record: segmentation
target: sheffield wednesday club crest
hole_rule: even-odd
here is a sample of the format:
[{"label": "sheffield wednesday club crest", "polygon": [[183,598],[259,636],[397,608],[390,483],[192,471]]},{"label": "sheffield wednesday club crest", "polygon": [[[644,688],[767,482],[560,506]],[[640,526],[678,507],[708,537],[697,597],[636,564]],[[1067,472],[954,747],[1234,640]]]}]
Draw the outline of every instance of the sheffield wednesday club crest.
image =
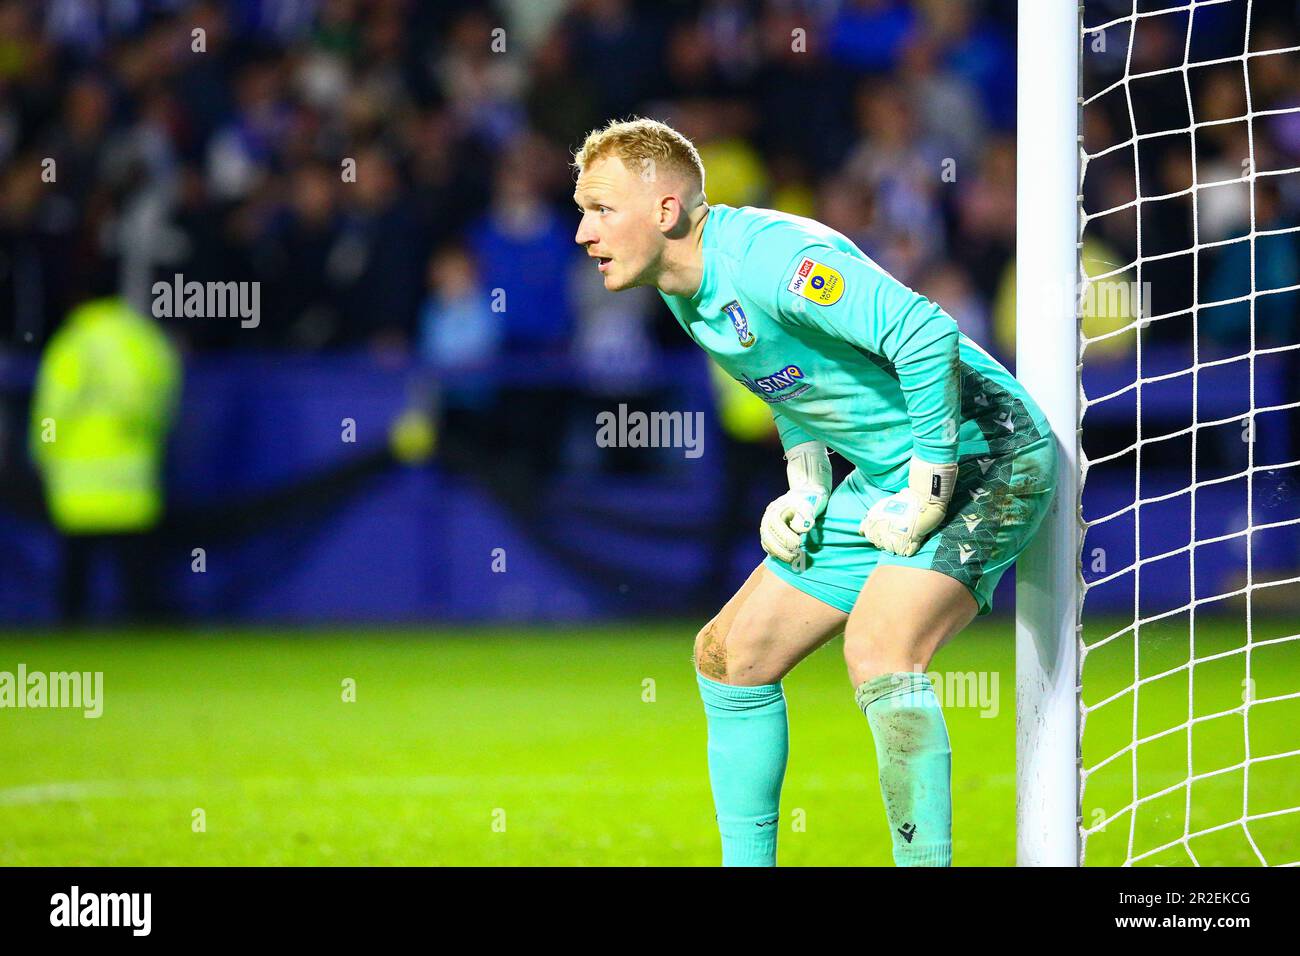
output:
[{"label": "sheffield wednesday club crest", "polygon": [[733,301],[723,306],[723,310],[729,317],[737,334],[740,345],[745,348],[752,346],[756,340],[755,335],[749,329],[747,318],[741,305],[737,300]]}]

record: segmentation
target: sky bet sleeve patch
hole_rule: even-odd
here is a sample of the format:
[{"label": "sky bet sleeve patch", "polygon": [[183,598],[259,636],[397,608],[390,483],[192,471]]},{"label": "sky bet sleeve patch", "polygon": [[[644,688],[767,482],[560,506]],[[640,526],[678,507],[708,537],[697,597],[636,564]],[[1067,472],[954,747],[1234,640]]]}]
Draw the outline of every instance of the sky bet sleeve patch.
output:
[{"label": "sky bet sleeve patch", "polygon": [[788,291],[795,293],[819,305],[827,306],[835,304],[842,296],[844,285],[841,274],[836,270],[809,257],[803,257],[787,288]]}]

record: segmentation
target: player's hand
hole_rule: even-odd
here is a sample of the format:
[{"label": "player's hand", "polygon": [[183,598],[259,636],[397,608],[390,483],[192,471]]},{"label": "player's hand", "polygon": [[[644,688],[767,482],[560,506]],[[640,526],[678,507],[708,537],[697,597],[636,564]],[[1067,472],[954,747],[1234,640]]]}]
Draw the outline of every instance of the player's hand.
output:
[{"label": "player's hand", "polygon": [[858,530],[878,548],[902,556],[913,556],[932,532],[943,522],[954,488],[958,468],[957,464],[935,464],[913,457],[910,466],[908,487],[872,505]]},{"label": "player's hand", "polygon": [[801,547],[802,535],[811,529],[825,504],[825,496],[791,491],[784,494],[770,503],[764,513],[760,527],[760,538],[762,546],[767,554],[789,563],[794,561]]},{"label": "player's hand", "polygon": [[786,453],[787,473],[790,490],[767,505],[760,526],[760,540],[765,553],[788,563],[794,562],[801,548],[803,534],[809,531],[825,509],[833,479],[826,446],[820,442],[812,441],[795,446]]}]

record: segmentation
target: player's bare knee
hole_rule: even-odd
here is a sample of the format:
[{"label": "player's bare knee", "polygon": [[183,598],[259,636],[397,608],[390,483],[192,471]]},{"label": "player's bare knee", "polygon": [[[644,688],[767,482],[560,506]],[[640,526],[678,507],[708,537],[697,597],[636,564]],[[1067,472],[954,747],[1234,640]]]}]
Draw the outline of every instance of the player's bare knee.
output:
[{"label": "player's bare knee", "polygon": [[883,674],[923,669],[927,662],[913,659],[916,655],[912,643],[908,641],[889,640],[879,633],[867,633],[845,638],[844,647],[844,657],[851,682],[856,686]]},{"label": "player's bare knee", "polygon": [[722,633],[723,629],[719,621],[715,618],[702,628],[697,635],[695,643],[694,656],[695,665],[699,673],[705,677],[720,682],[725,682],[727,674],[727,658],[726,635]]},{"label": "player's bare knee", "polygon": [[695,660],[697,670],[705,677],[723,683],[749,686],[774,683],[783,676],[782,666],[774,644],[764,629],[747,625],[738,619],[725,629],[720,622],[714,621],[700,631],[696,641]]},{"label": "player's bare knee", "polygon": [[774,683],[784,676],[785,666],[780,646],[768,621],[759,616],[741,614],[732,625],[726,640],[726,662],[727,682],[735,685],[754,686]]}]

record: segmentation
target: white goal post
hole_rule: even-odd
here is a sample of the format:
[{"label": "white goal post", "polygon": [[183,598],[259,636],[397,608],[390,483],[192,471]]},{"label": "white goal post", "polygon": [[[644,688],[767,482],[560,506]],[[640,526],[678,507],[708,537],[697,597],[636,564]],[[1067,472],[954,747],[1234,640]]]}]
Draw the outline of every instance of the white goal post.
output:
[{"label": "white goal post", "polygon": [[1076,0],[1019,0],[1017,32],[1017,231],[1016,244],[1017,376],[1041,407],[1058,438],[1059,474],[1057,496],[1039,534],[1018,560],[1016,580],[1017,864],[1027,866],[1072,866],[1078,862],[1077,628],[1079,612],[1078,441],[1078,322],[1073,293],[1079,268],[1078,242],[1080,13]]},{"label": "white goal post", "polygon": [[1284,9],[1260,0],[1018,0],[1016,373],[1046,414],[1057,436],[1061,470],[1056,500],[1039,536],[1018,562],[1016,579],[1017,863],[1026,866],[1300,864],[1300,469],[1300,93],[1292,80],[1300,61],[1300,3]]}]

